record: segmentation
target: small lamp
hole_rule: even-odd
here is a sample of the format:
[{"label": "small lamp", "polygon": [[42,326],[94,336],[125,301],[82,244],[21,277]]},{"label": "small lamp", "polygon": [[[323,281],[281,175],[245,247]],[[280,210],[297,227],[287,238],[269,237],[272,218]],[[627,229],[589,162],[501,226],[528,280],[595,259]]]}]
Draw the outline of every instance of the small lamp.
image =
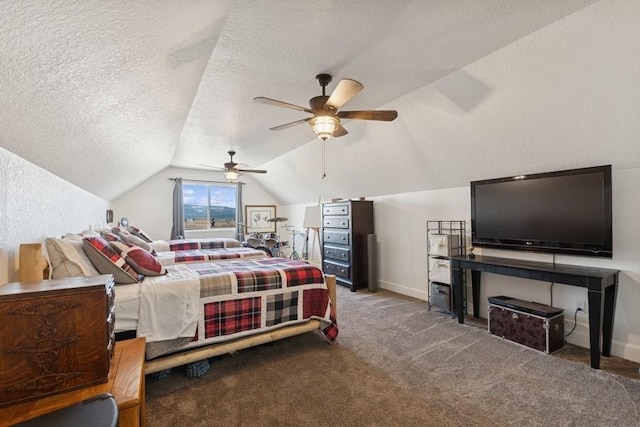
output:
[{"label": "small lamp", "polygon": [[308,260],[309,254],[308,241],[308,237],[309,229],[313,229],[315,232],[314,237],[314,241],[312,245],[312,249],[315,245],[316,236],[318,239],[318,243],[320,242],[319,237],[319,230],[321,227],[321,207],[318,205],[314,206],[309,206],[305,208],[305,213],[303,221],[303,227],[307,229],[307,237],[305,241],[305,247],[303,253],[303,258]]}]

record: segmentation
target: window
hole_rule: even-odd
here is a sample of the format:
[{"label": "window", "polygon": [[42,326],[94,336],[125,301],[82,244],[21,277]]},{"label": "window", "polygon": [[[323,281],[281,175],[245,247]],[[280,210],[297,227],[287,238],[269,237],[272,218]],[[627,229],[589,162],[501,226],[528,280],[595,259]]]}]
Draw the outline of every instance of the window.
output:
[{"label": "window", "polygon": [[235,227],[237,204],[237,193],[235,184],[215,183],[203,183],[185,182],[183,185],[183,196],[184,210],[185,230],[199,230]]}]

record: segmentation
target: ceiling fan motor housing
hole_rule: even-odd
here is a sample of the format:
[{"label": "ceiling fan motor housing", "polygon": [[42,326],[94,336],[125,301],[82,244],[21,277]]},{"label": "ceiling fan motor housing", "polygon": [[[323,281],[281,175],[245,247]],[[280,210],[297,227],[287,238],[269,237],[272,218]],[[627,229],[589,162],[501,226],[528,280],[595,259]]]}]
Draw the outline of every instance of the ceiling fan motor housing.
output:
[{"label": "ceiling fan motor housing", "polygon": [[326,103],[330,96],[321,95],[323,96],[318,96],[314,97],[309,100],[309,104],[314,114],[326,112],[336,113],[334,112],[337,111],[329,106],[325,106]]}]

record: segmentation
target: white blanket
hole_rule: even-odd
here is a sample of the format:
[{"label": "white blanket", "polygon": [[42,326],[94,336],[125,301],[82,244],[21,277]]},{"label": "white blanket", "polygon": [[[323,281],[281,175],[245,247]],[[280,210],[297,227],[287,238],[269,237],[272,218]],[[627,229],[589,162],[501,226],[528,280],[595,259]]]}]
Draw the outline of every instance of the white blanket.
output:
[{"label": "white blanket", "polygon": [[141,284],[140,295],[139,315],[137,331],[137,336],[146,338],[147,342],[161,341],[183,337],[194,337],[198,319],[200,288],[199,274],[183,265],[175,265],[168,268],[168,275],[153,277],[146,277]]}]

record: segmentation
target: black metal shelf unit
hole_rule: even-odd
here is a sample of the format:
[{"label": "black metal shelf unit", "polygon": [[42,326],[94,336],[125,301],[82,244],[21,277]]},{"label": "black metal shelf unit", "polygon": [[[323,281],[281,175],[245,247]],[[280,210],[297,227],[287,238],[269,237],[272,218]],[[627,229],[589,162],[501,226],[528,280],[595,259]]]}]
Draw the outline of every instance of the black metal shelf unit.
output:
[{"label": "black metal shelf unit", "polygon": [[[451,266],[451,256],[466,256],[466,223],[462,220],[430,220],[426,221],[427,235],[427,276],[428,282],[427,286],[429,310],[433,307],[449,312],[453,312],[454,308],[453,294],[451,288],[453,281]],[[464,303],[466,313],[466,297]]]}]

